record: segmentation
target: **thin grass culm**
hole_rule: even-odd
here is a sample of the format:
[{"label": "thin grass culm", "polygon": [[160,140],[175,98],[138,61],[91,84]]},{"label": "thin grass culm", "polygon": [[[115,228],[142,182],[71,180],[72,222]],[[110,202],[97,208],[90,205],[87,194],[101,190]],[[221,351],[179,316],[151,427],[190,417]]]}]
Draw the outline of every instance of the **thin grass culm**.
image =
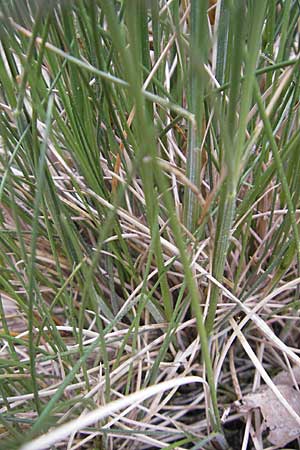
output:
[{"label": "thin grass culm", "polygon": [[299,1],[181,0],[57,0],[0,0],[0,436],[0,449],[99,449],[110,450],[195,449],[214,450],[298,448],[300,415],[297,387],[300,383],[299,334],[299,211],[299,25]]}]

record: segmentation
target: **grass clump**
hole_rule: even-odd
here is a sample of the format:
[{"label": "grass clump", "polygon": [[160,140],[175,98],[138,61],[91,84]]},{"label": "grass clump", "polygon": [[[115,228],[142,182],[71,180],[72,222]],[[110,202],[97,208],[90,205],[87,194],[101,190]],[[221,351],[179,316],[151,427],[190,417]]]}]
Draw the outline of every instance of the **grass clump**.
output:
[{"label": "grass clump", "polygon": [[[243,417],[227,408],[263,381],[270,385],[274,372],[297,364],[300,241],[298,229],[299,66],[298,1],[248,1],[81,0],[49,2],[41,0],[1,0],[0,5],[1,32],[0,85],[1,142],[0,149],[0,315],[1,319],[0,382],[0,417],[3,448],[52,448],[155,449],[268,448],[257,417],[252,423],[250,414],[243,428]],[[242,430],[235,434],[236,420]]]}]

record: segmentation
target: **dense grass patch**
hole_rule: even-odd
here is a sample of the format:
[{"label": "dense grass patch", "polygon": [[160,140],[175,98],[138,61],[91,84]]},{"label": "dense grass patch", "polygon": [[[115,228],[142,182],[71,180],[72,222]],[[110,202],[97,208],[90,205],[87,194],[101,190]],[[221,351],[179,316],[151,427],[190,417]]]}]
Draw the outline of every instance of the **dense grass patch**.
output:
[{"label": "dense grass patch", "polygon": [[0,448],[14,448],[185,449],[268,448],[259,414],[243,416],[232,407],[234,402],[266,382],[276,393],[272,378],[278,371],[300,364],[298,355],[299,265],[300,260],[299,211],[299,3],[295,0],[278,1],[120,0],[0,0],[0,135],[0,340]]}]

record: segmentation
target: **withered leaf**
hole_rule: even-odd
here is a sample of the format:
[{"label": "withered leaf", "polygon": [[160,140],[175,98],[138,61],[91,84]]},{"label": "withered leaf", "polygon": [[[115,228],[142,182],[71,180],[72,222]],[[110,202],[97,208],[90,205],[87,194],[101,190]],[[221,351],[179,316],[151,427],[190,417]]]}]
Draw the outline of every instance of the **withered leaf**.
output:
[{"label": "withered leaf", "polygon": [[[289,372],[287,371],[282,371],[276,375],[273,379],[273,382],[277,385],[286,385],[293,386],[293,379]],[[295,380],[297,384],[300,384],[300,367],[293,367],[293,375]]]},{"label": "withered leaf", "polygon": [[[263,387],[260,391],[246,395],[243,399],[243,404],[240,411],[248,411],[255,408],[260,408],[265,423],[265,427],[271,431],[268,436],[268,440],[275,446],[282,447],[300,436],[300,427],[296,421],[288,412],[275,395],[271,389],[267,387]],[[294,389],[291,382],[290,385],[283,384],[277,385],[277,388],[297,414],[300,415],[300,392]]]}]

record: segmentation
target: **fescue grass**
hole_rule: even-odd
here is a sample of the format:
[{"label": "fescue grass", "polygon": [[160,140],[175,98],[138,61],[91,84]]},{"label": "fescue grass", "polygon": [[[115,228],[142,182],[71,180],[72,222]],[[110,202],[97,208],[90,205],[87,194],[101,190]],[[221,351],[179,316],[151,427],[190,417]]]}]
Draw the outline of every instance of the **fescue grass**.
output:
[{"label": "fescue grass", "polygon": [[272,375],[299,363],[298,341],[300,240],[298,228],[299,216],[299,25],[300,9],[298,0],[281,1],[119,0],[0,0],[0,111],[1,115],[0,172],[0,341],[0,448],[127,449],[261,449],[269,447],[258,418],[245,418],[231,407],[234,401],[263,383],[273,386]]}]

